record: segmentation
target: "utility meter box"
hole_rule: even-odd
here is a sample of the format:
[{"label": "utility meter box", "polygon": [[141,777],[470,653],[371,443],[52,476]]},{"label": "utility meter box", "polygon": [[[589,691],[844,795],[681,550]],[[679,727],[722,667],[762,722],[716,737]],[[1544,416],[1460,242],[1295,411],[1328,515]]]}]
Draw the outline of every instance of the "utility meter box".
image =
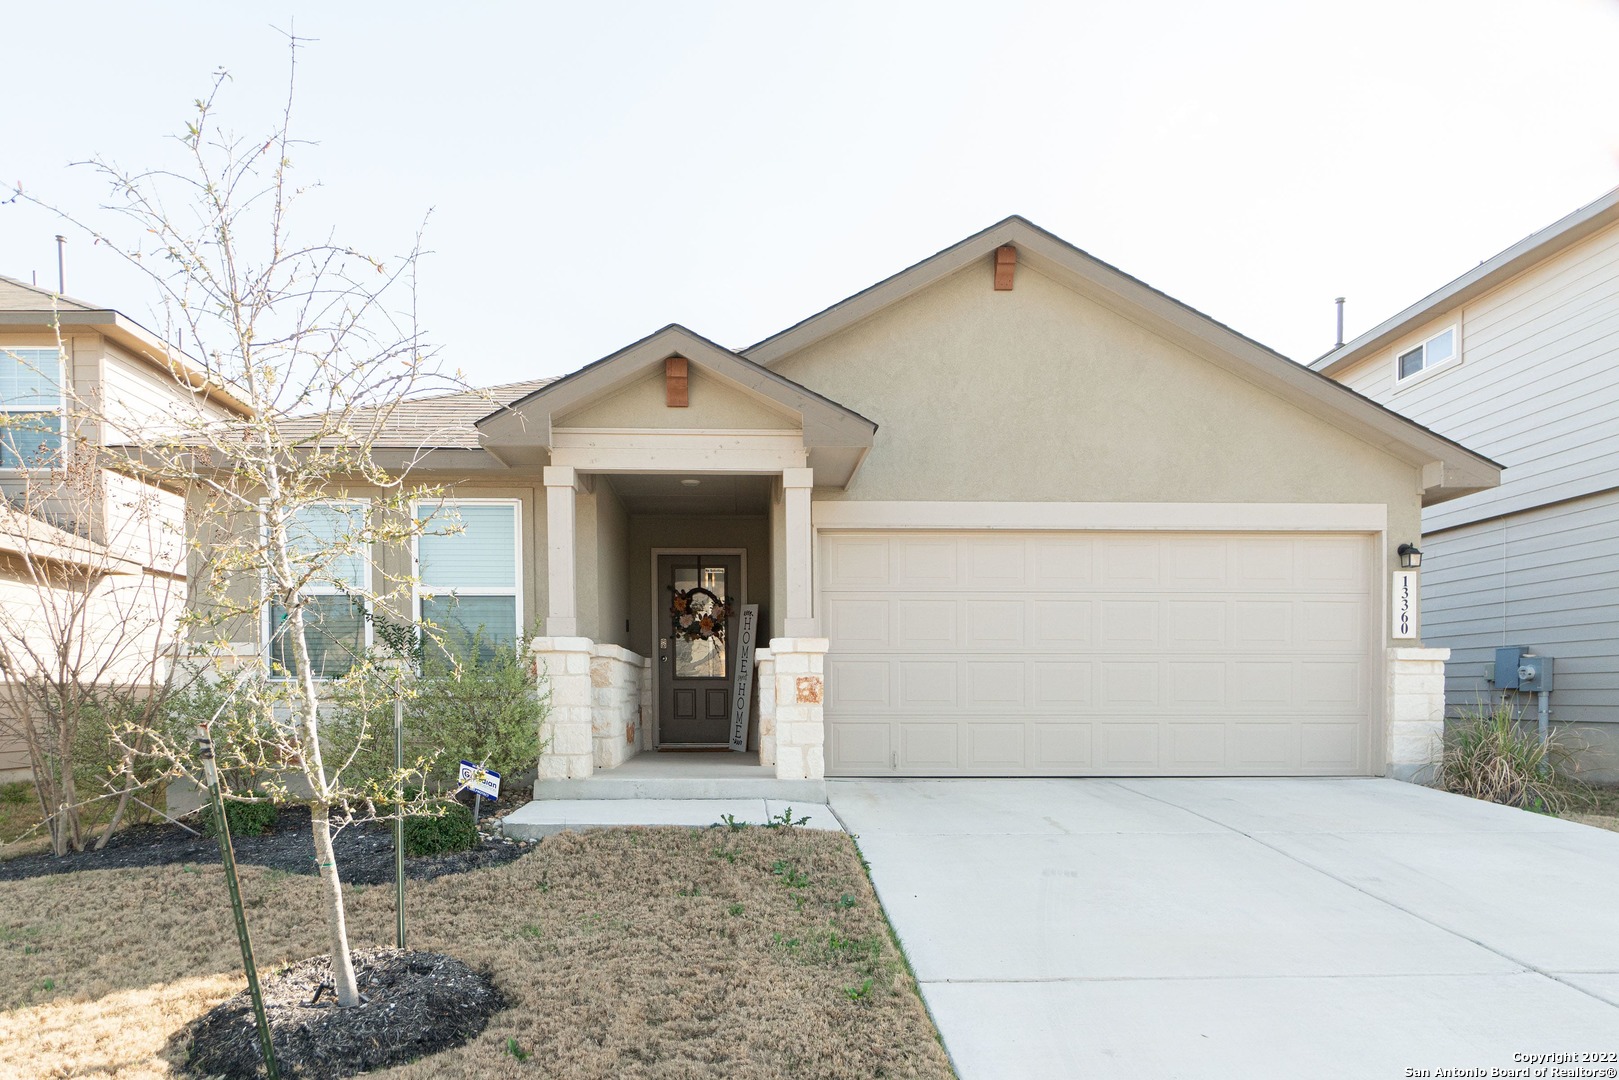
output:
[{"label": "utility meter box", "polygon": [[1495,660],[1490,673],[1490,680],[1499,689],[1519,689],[1517,673],[1520,659],[1527,649],[1523,647],[1502,647],[1495,650]]},{"label": "utility meter box", "polygon": [[1494,664],[1486,665],[1486,675],[1496,688],[1532,692],[1548,691],[1552,689],[1553,658],[1536,654],[1526,647],[1515,646],[1496,648]]},{"label": "utility meter box", "polygon": [[1552,690],[1554,662],[1552,657],[1525,653],[1520,656],[1516,673],[1517,677],[1517,687],[1520,692],[1543,692]]}]

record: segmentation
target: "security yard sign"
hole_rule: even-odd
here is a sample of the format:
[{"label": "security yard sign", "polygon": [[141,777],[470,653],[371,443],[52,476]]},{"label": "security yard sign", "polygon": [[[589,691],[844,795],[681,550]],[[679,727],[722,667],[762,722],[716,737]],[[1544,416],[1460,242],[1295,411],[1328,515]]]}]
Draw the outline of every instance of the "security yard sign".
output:
[{"label": "security yard sign", "polygon": [[500,783],[500,773],[463,760],[460,761],[458,782],[461,787],[492,801],[498,798]]}]

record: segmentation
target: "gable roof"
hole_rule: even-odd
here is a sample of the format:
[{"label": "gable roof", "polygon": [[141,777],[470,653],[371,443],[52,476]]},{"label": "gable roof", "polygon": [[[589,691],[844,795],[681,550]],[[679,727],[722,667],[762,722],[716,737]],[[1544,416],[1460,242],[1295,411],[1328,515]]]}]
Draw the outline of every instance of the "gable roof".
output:
[{"label": "gable roof", "polygon": [[158,336],[115,310],[98,307],[54,293],[0,274],[0,328],[30,328],[59,326],[65,331],[80,327],[97,331],[126,349],[139,360],[163,375],[173,378],[238,415],[247,415],[252,410],[217,381],[186,360],[182,353]]},{"label": "gable roof", "polygon": [[673,356],[679,356],[735,388],[800,417],[804,446],[810,453],[812,466],[826,470],[829,482],[844,485],[873,440],[878,425],[858,413],[678,324],[671,324],[618,351],[545,386],[476,422],[486,448],[550,446],[554,419],[629,382]]},{"label": "gable roof", "polygon": [[1527,237],[1344,345],[1337,347],[1311,363],[1309,367],[1330,376],[1387,347],[1421,323],[1493,289],[1519,273],[1619,221],[1619,187],[1600,198]]},{"label": "gable roof", "polygon": [[[477,422],[488,415],[495,415],[555,380],[547,377],[512,382],[489,387],[451,391],[392,403],[374,434],[373,445],[378,448],[411,450],[452,449],[478,450],[481,446]],[[317,416],[288,418],[277,426],[287,437],[298,438],[302,432],[312,435],[320,429],[321,419]],[[351,415],[354,427],[366,428],[377,423],[379,409],[356,409]]]},{"label": "gable roof", "polygon": [[740,355],[766,367],[879,313],[1009,244],[1017,249],[1020,272],[1025,267],[1051,278],[1240,377],[1400,459],[1424,468],[1425,506],[1499,485],[1501,465],[1286,357],[1072,245],[1020,216],[1011,216],[744,350]]},{"label": "gable roof", "polygon": [[96,310],[93,305],[64,296],[58,297],[50,291],[8,276],[0,275],[0,311],[29,311],[52,310],[52,299],[61,310],[86,311]]}]

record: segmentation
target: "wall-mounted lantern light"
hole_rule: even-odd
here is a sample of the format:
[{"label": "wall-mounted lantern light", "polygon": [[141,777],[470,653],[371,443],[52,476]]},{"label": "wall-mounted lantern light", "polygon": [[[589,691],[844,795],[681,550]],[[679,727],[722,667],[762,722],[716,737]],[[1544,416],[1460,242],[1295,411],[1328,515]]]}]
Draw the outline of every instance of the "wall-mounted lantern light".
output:
[{"label": "wall-mounted lantern light", "polygon": [[1422,553],[1415,545],[1408,543],[1399,545],[1397,552],[1400,559],[1400,564],[1403,569],[1417,569],[1421,566]]}]

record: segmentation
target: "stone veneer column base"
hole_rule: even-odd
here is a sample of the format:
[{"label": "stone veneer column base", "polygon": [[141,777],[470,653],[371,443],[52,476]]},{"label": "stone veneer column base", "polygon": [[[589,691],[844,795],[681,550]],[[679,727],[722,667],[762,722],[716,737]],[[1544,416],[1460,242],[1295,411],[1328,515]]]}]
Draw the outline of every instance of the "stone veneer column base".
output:
[{"label": "stone veneer column base", "polygon": [[642,657],[617,645],[603,643],[593,646],[590,665],[593,705],[592,729],[594,742],[594,766],[599,769],[615,768],[640,751],[642,677],[647,665]]},{"label": "stone veneer column base", "polygon": [[543,681],[542,692],[549,692],[550,712],[541,729],[542,747],[537,769],[537,782],[554,779],[584,779],[594,774],[593,693],[591,670],[593,641],[582,637],[540,637],[531,640],[529,647],[534,660],[536,678]]},{"label": "stone veneer column base", "polygon": [[1440,757],[1444,730],[1445,698],[1445,662],[1450,656],[1449,648],[1395,647],[1388,650],[1388,680],[1386,700],[1388,771],[1392,778],[1419,783],[1432,783]]},{"label": "stone veneer column base", "polygon": [[[770,651],[774,673],[775,702],[774,719],[774,755],[777,780],[821,779],[825,776],[823,703],[824,685],[824,658],[829,646],[827,638],[777,638],[770,641]],[[761,733],[764,728],[764,717],[761,713]],[[761,764],[764,749],[761,734]]]},{"label": "stone veneer column base", "polygon": [[774,766],[776,759],[776,710],[774,666],[772,653],[768,648],[756,649],[754,674],[758,713],[758,745],[759,763],[763,766]]}]

